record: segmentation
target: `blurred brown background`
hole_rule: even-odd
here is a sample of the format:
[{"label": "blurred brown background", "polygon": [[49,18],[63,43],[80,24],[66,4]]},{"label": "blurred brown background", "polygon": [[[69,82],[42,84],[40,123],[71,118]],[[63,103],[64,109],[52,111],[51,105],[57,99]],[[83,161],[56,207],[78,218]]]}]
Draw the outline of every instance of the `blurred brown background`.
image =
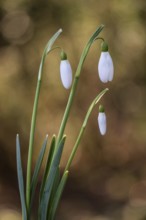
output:
[{"label": "blurred brown background", "polygon": [[[113,82],[108,84],[102,84],[99,80],[97,69],[98,61],[100,54],[100,41],[94,43],[86,60],[81,77],[66,131],[67,141],[61,167],[63,169],[76,138],[89,104],[98,92],[107,86],[111,89],[102,100],[106,110],[108,123],[108,131],[105,137],[101,137],[98,130],[97,121],[98,107],[93,111],[79,149],[71,169],[69,178],[56,219],[61,220],[146,220],[146,90],[146,0],[123,0],[119,1],[93,0],[69,0],[0,0],[0,7],[0,220],[15,219],[21,219],[16,169],[15,146],[16,133],[20,133],[24,169],[26,174],[26,167],[30,122],[38,70],[42,52],[47,41],[60,27],[64,31],[55,44],[64,48],[75,72],[82,50],[89,37],[101,23],[106,26],[101,35],[108,41],[115,68],[115,76]],[[63,88],[60,81],[59,68],[60,59],[58,51],[54,51],[46,60],[40,99],[36,132],[34,163],[44,138],[47,132],[51,141],[51,136],[57,132],[67,100],[69,92]]]}]

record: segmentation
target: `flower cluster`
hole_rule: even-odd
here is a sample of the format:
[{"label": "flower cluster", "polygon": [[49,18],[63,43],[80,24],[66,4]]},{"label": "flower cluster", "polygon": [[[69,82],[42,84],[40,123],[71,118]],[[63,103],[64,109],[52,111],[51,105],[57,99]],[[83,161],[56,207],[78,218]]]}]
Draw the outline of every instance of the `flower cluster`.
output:
[{"label": "flower cluster", "polygon": [[[101,82],[106,83],[113,80],[114,72],[114,68],[112,59],[110,54],[108,50],[108,45],[104,40],[101,45],[101,53],[98,65],[98,71]],[[66,53],[63,50],[61,53],[60,72],[61,79],[63,86],[67,89],[69,89],[71,87],[72,83],[72,69],[69,61],[68,61]],[[105,135],[106,133],[106,115],[103,106],[101,106],[99,107],[98,124],[101,135]]]},{"label": "flower cluster", "polygon": [[[114,72],[114,68],[112,59],[110,53],[108,51],[108,46],[106,42],[104,41],[101,46],[101,50],[102,50],[99,61],[98,66],[98,71],[100,80],[104,83],[106,83],[113,80]],[[107,124],[106,119],[106,115],[103,106],[99,106],[98,122],[99,128],[101,135],[105,135],[106,131]]]},{"label": "flower cluster", "polygon": [[[50,143],[50,150],[47,156],[46,164],[43,177],[41,181],[41,185],[39,189],[39,197],[37,214],[39,219],[44,220],[54,220],[55,218],[57,208],[67,180],[69,174],[69,170],[75,155],[79,146],[87,124],[90,115],[93,109],[108,90],[108,88],[103,89],[100,93],[98,93],[91,103],[88,109],[75,142],[72,148],[72,150],[68,158],[67,163],[63,172],[64,173],[60,172],[60,164],[62,157],[63,150],[65,145],[66,135],[64,134],[73,102],[74,97],[77,89],[77,85],[79,81],[80,75],[82,71],[84,62],[87,55],[91,46],[96,39],[102,39],[103,41],[101,49],[101,55],[99,61],[98,68],[99,76],[100,80],[104,83],[112,81],[114,73],[114,69],[112,59],[108,51],[108,46],[106,42],[102,38],[98,38],[98,36],[104,27],[104,25],[100,25],[89,39],[87,43],[82,52],[74,78],[72,83],[72,69],[70,64],[64,51],[61,52],[60,73],[61,79],[63,86],[67,89],[71,88],[69,96],[62,120],[59,129],[58,134],[52,136],[52,140]],[[38,105],[39,100],[42,77],[44,66],[45,60],[48,54],[53,50],[61,47],[53,47],[54,43],[62,32],[62,29],[59,29],[51,38],[46,45],[45,49],[43,53],[38,73],[38,79],[36,89],[32,114],[30,133],[29,141],[28,154],[27,166],[26,183],[26,188],[24,183],[22,163],[21,154],[21,148],[20,143],[19,134],[17,134],[16,139],[16,155],[17,167],[18,181],[20,196],[22,212],[22,220],[30,220],[32,213],[32,208],[36,197],[35,194],[39,178],[39,173],[45,158],[46,151],[48,138],[48,135],[47,135],[41,148],[39,153],[38,158],[35,164],[33,172],[32,171],[32,161],[34,145],[34,141],[36,124]],[[104,111],[104,107],[100,105],[99,110],[98,118],[97,119],[101,135],[105,135],[107,129],[106,124],[106,116]]]}]

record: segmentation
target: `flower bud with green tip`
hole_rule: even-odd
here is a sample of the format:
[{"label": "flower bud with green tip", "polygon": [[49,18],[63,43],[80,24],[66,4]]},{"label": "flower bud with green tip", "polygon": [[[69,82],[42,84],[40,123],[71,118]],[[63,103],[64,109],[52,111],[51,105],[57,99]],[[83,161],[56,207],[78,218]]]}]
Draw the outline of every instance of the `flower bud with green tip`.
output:
[{"label": "flower bud with green tip", "polygon": [[62,83],[65,88],[68,89],[71,87],[72,81],[72,71],[71,66],[67,58],[67,56],[65,52],[63,50],[61,53],[60,71],[60,74]]},{"label": "flower bud with green tip", "polygon": [[98,122],[98,124],[101,135],[105,135],[107,127],[106,119],[106,115],[104,109],[104,108],[101,104],[99,107]]},{"label": "flower bud with green tip", "polygon": [[102,42],[101,47],[101,53],[99,61],[98,66],[99,77],[102,82],[105,83],[109,81],[112,81],[113,80],[114,70],[113,62],[109,52],[108,51],[108,46],[106,42],[104,42],[106,41]]}]

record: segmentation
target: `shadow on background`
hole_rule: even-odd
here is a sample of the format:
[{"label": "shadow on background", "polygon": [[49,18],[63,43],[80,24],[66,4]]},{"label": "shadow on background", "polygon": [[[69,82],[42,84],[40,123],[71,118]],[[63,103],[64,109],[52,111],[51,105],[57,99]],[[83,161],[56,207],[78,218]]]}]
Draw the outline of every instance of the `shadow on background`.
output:
[{"label": "shadow on background", "polygon": [[[4,0],[0,2],[0,130],[0,219],[21,219],[21,212],[17,182],[15,150],[15,141],[16,133],[19,133],[22,147],[23,162],[25,173],[26,168],[30,123],[34,95],[38,70],[42,52],[47,41],[59,28],[63,28],[63,33],[56,44],[64,48],[75,72],[82,50],[88,39],[98,26],[102,23],[106,26],[101,35],[108,41],[115,68],[114,82],[107,84],[102,84],[99,80],[97,70],[98,61],[100,54],[100,42],[96,41],[92,47],[85,63],[74,102],[66,132],[68,138],[62,162],[62,168],[64,167],[77,135],[89,104],[99,91],[108,86],[110,90],[102,100],[106,110],[108,122],[108,131],[106,136],[101,137],[98,130],[97,123],[98,106],[92,113],[83,139],[71,169],[69,178],[56,219],[63,220],[115,220],[144,220],[146,215],[146,133],[145,129],[146,123],[146,71],[146,64],[145,60],[146,54],[146,2],[132,0],[112,1],[98,0],[84,1],[54,0],[50,1],[44,0],[14,1]],[[39,107],[35,141],[34,163],[44,138],[47,132],[51,140],[52,135],[57,132],[67,100],[69,92],[64,90],[60,82],[59,67],[60,60],[58,51],[54,51],[46,61]]]}]

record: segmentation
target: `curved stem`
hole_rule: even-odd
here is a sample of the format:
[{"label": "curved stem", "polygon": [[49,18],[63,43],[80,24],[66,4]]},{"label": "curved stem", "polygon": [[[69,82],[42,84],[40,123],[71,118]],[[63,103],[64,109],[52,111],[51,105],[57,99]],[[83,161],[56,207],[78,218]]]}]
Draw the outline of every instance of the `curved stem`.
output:
[{"label": "curved stem", "polygon": [[45,59],[48,53],[52,50],[52,46],[62,31],[62,29],[59,29],[52,37],[48,42],[45,48],[40,65],[39,71],[38,74],[38,78],[36,90],[34,102],[32,116],[31,122],[30,135],[29,144],[28,155],[27,168],[26,185],[26,203],[28,219],[29,219],[30,210],[30,195],[31,189],[30,185],[31,181],[31,176],[32,158],[33,153],[34,137],[36,124],[36,120],[37,114],[38,104],[40,92],[42,76]]},{"label": "curved stem", "polygon": [[105,89],[94,99],[89,108],[86,115],[82,125],[78,136],[72,151],[71,153],[68,161],[64,171],[65,173],[68,169],[69,170],[71,164],[77,150],[79,145],[85,129],[90,115],[94,107],[99,101],[102,97],[108,90],[107,88]]},{"label": "curved stem", "polygon": [[102,40],[104,42],[105,41],[104,38],[100,37],[96,37],[98,38],[95,38],[95,40]]},{"label": "curved stem", "polygon": [[92,44],[97,37],[100,33],[104,27],[102,24],[94,33],[89,40],[82,53],[78,66],[76,71],[75,76],[71,90],[68,100],[68,101],[63,117],[59,131],[56,144],[56,150],[58,145],[58,144],[62,137],[63,136],[66,125],[69,115],[71,107],[76,90],[78,82],[81,72],[85,59],[87,55]]},{"label": "curved stem", "polygon": [[62,52],[63,49],[59,46],[55,46],[57,47],[53,47],[49,52],[49,53],[53,51],[53,50],[60,49]]}]

